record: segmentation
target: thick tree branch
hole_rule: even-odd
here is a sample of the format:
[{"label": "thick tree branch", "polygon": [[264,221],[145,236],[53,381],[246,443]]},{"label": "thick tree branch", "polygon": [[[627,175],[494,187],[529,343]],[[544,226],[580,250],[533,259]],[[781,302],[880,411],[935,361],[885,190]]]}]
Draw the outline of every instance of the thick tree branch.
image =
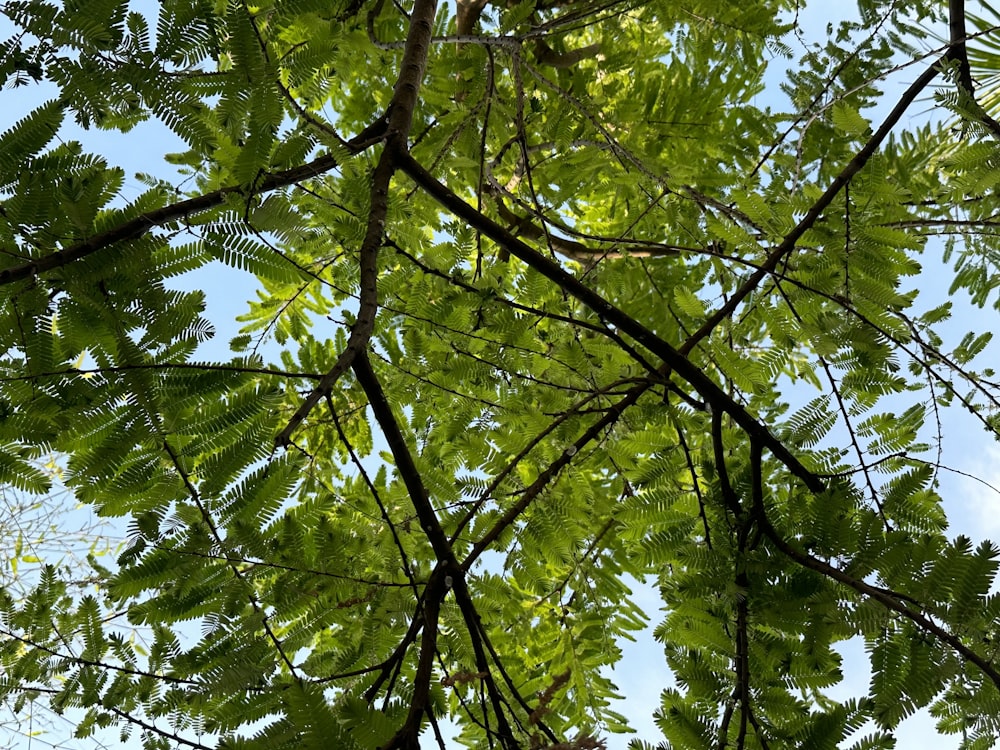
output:
[{"label": "thick tree branch", "polygon": [[371,194],[371,206],[366,233],[359,256],[360,296],[358,314],[345,347],[331,368],[304,400],[283,429],[275,438],[275,446],[283,448],[291,443],[292,435],[320,401],[330,393],[339,379],[366,348],[372,333],[378,308],[377,289],[377,262],[378,250],[382,242],[386,215],[388,210],[388,192],[393,170],[392,150],[388,146],[383,150],[373,176]]},{"label": "thick tree branch", "polygon": [[444,568],[439,567],[432,575],[425,590],[423,609],[423,625],[417,669],[414,678],[414,690],[406,720],[390,741],[381,750],[420,750],[419,736],[421,720],[429,705],[430,689],[434,658],[437,652],[437,636],[441,602],[448,590],[445,581]]},{"label": "thick tree branch", "polygon": [[541,64],[557,68],[569,68],[578,64],[582,61],[599,53],[600,45],[596,43],[562,53],[557,53],[545,42],[544,38],[538,38],[535,43],[535,58]]},{"label": "thick tree branch", "polygon": [[946,55],[947,59],[958,63],[958,82],[960,89],[970,96],[974,96],[974,84],[971,72],[971,66],[968,58],[966,41],[967,39],[965,5],[965,0],[949,0],[949,47]]},{"label": "thick tree branch", "polygon": [[418,0],[413,11],[399,74],[385,118],[387,124],[386,143],[372,177],[371,199],[366,231],[359,254],[360,298],[358,314],[346,346],[329,371],[303,402],[275,440],[276,447],[288,447],[294,432],[325,395],[329,394],[336,383],[367,346],[373,330],[378,307],[377,290],[377,265],[378,251],[384,240],[389,188],[399,154],[405,153],[420,86],[425,70],[436,8],[436,0]]},{"label": "thick tree branch", "polygon": [[[504,709],[506,702],[500,692],[492,673],[484,647],[484,641],[488,642],[486,630],[475,607],[464,574],[451,578],[455,596],[473,647],[477,670],[484,674],[484,679],[497,722],[497,734],[504,750],[517,750],[518,747]],[[516,687],[509,678],[496,652],[491,650],[493,657],[498,669],[507,679],[508,685],[523,705],[524,701]]]},{"label": "thick tree branch", "polygon": [[1000,123],[988,115],[975,100],[975,86],[971,71],[971,65],[968,57],[965,4],[965,0],[949,0],[949,30],[950,34],[949,47],[945,56],[947,60],[958,63],[957,82],[960,95],[964,95],[974,107],[978,121],[982,123],[995,137],[1000,138]]},{"label": "thick tree branch", "polygon": [[371,366],[366,352],[362,352],[354,361],[353,368],[359,384],[365,392],[374,416],[382,431],[394,460],[401,479],[406,487],[418,521],[432,547],[438,561],[458,567],[451,545],[441,526],[405,439],[377,376]]},{"label": "thick tree branch", "polygon": [[567,272],[555,262],[539,253],[494,221],[476,210],[430,174],[409,153],[400,157],[399,167],[443,206],[498,243],[506,247],[510,253],[530,266],[587,306],[607,323],[614,326],[660,358],[664,362],[663,374],[674,372],[695,389],[712,408],[724,410],[752,438],[760,441],[810,489],[819,492],[823,487],[823,481],[799,461],[780,440],[705,374],[702,369],[660,337]]},{"label": "thick tree branch", "polygon": [[[366,351],[357,357],[353,365],[359,383],[365,391],[374,415],[393,456],[397,470],[406,487],[420,524],[434,551],[438,565],[424,594],[425,609],[424,642],[430,622],[429,611],[433,611],[435,633],[437,628],[438,602],[449,589],[453,588],[477,657],[477,668],[487,673],[486,681],[504,745],[512,748],[513,736],[504,713],[501,696],[490,673],[479,634],[480,620],[465,582],[465,571],[458,563],[449,540],[441,526],[419,472],[376,374],[372,369]],[[433,584],[436,580],[443,581],[444,590],[436,589]],[[411,711],[407,726],[413,720],[419,720],[419,715]],[[427,646],[421,643],[421,664],[425,657]],[[416,690],[427,689],[416,677]]]},{"label": "thick tree branch", "polygon": [[[776,438],[681,353],[559,267],[466,203],[432,176],[408,154],[400,160],[400,168],[444,206],[505,247],[515,256],[537,270],[588,306],[601,317],[638,341],[663,359],[666,368],[675,372],[697,390],[713,408],[727,412],[752,440],[765,447],[814,493],[825,487],[821,479],[807,468]],[[855,579],[832,566],[795,549],[782,539],[765,518],[760,518],[761,530],[784,553],[801,564],[839,581],[872,598],[905,617],[953,648],[967,660],[979,667],[1000,687],[1000,674],[983,658],[963,645],[960,640],[921,614],[906,607],[902,600],[876,587]],[[851,176],[861,169],[917,94],[931,82],[937,72],[936,66],[928,69],[909,89],[878,132],[845,169],[797,227],[768,258],[771,271],[819,216]],[[557,471],[567,464],[574,451],[567,450],[564,455],[550,466],[474,547],[462,564],[465,569],[514,521]],[[574,443],[574,447],[593,438],[593,432],[616,419],[619,409],[614,409]],[[742,289],[744,299],[769,271],[767,264]],[[631,398],[626,397],[617,405],[624,410]]]},{"label": "thick tree branch", "polygon": [[456,0],[456,30],[458,35],[465,36],[472,35],[475,27],[487,3],[487,0]]}]

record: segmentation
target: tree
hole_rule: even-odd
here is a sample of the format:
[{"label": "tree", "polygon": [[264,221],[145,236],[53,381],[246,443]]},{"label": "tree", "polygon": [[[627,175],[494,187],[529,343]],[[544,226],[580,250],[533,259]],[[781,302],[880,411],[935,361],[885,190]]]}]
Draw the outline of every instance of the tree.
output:
[{"label": "tree", "polygon": [[[55,82],[61,92],[0,136],[0,337],[0,482],[42,498],[56,486],[128,531],[113,563],[91,554],[85,578],[50,560],[27,591],[3,590],[0,693],[16,713],[37,702],[79,717],[78,737],[112,728],[150,748],[421,747],[596,748],[627,728],[607,668],[648,617],[630,599],[636,580],[656,583],[666,613],[655,632],[678,686],[663,689],[657,721],[670,748],[892,748],[898,722],[924,706],[968,748],[990,748],[1000,735],[1000,598],[992,592],[998,547],[949,535],[940,495],[945,418],[964,409],[987,436],[1000,436],[1000,387],[974,359],[988,346],[990,326],[949,343],[941,330],[953,303],[911,288],[928,249],[945,238],[952,294],[997,307],[998,261],[997,17],[985,3],[968,17],[963,3],[860,1],[860,20],[839,22],[826,39],[804,39],[792,0],[464,2],[438,8],[433,1],[162,0],[152,20],[120,0],[17,0],[0,5],[14,29],[0,58],[9,85]],[[65,117],[84,127],[124,131],[155,117],[185,141],[187,151],[165,155],[187,175],[180,185],[147,177],[139,198],[122,198],[123,170],[56,136]],[[262,287],[227,355],[201,362],[194,350],[213,335],[201,292],[176,292],[168,281],[215,261],[256,274]],[[839,702],[828,694],[842,677],[838,643],[863,638],[873,672],[869,693]],[[763,103],[768,62],[785,68],[790,111]],[[936,114],[915,125],[904,117],[933,95]],[[886,79],[905,75],[906,91],[892,99]]]}]

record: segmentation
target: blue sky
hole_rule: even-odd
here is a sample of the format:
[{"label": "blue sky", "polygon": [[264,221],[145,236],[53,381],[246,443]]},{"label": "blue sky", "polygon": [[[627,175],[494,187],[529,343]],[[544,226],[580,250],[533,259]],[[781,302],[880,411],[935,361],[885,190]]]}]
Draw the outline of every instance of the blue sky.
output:
[{"label": "blue sky", "polygon": [[[185,150],[184,144],[160,123],[146,122],[127,134],[100,131],[82,132],[70,125],[59,136],[64,139],[80,139],[88,150],[106,155],[110,163],[124,167],[127,175],[124,197],[131,198],[144,189],[132,176],[139,171],[176,181],[176,169],[162,160],[161,154]],[[627,696],[620,710],[632,719],[639,737],[656,742],[659,736],[649,716],[659,703],[659,692],[671,679],[663,661],[660,646],[651,640],[651,628],[634,643],[624,643],[625,658],[615,671],[615,680]],[[175,282],[177,288],[197,288],[205,291],[207,302],[206,316],[216,325],[217,337],[202,350],[205,358],[227,358],[227,342],[240,328],[235,318],[244,311],[257,286],[253,278],[238,270],[214,264]],[[963,533],[975,540],[1000,537],[1000,496],[985,485],[957,474],[944,472],[940,489],[945,499],[954,534]],[[1000,447],[967,416],[955,410],[947,414],[944,429],[947,438],[944,463],[1000,487]],[[42,85],[1,91],[0,130],[4,130],[37,105],[56,94],[54,87]],[[957,738],[936,736],[931,718],[921,713],[906,721],[898,734],[900,748],[945,750],[958,746]],[[841,697],[864,694],[869,679],[867,661],[861,644],[853,642],[843,645],[845,680],[835,692]],[[940,255],[940,244],[932,244],[925,256],[925,273],[913,282],[928,298],[924,306],[936,305],[947,292],[947,276],[933,258]],[[959,336],[967,330],[984,330],[996,327],[996,310],[976,310],[956,297],[956,315],[948,330]],[[815,5],[798,16],[807,38],[823,29],[833,16],[844,17],[854,4],[834,0]],[[650,587],[636,587],[638,602],[656,624],[660,616],[658,597]],[[916,68],[903,72],[887,85],[887,101],[916,75]],[[783,98],[776,88],[763,95],[760,104],[783,109]],[[0,725],[0,746],[26,747],[28,742],[15,736],[4,737]],[[929,103],[915,107],[907,126],[926,118]],[[613,739],[608,745],[614,750],[624,748],[625,740]],[[145,2],[136,7],[155,11],[154,3]],[[996,347],[992,348],[983,360],[995,359]],[[42,744],[55,738],[42,736],[34,741]],[[9,31],[0,20],[0,36]],[[879,113],[868,113],[876,120]]]}]

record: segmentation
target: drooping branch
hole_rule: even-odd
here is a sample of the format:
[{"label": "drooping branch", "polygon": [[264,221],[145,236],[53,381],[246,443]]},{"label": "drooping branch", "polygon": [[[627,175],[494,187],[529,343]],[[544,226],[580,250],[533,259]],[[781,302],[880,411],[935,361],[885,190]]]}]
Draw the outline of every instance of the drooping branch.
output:
[{"label": "drooping branch", "polygon": [[328,394],[326,400],[331,417],[339,439],[346,449],[354,465],[364,482],[389,530],[399,554],[402,568],[415,595],[419,595],[416,579],[407,553],[401,541],[399,533],[377,488],[357,454],[352,443],[345,432],[336,412],[332,399]]},{"label": "drooping branch", "polygon": [[176,733],[161,728],[150,722],[144,721],[112,705],[102,705],[103,709],[110,712],[129,723],[139,727],[145,731],[162,739],[173,743],[178,746],[182,746],[198,750],[213,750],[210,746],[186,738]]},{"label": "drooping branch", "polygon": [[720,491],[723,500],[730,513],[738,520],[743,514],[743,509],[729,479],[728,470],[725,459],[725,447],[722,429],[722,412],[714,409],[711,415],[711,432],[715,469],[719,479]]},{"label": "drooping branch", "polygon": [[0,628],[0,636],[17,642],[28,648],[36,649],[56,659],[64,660],[83,667],[92,667],[168,684],[187,686],[193,690],[199,683],[195,680],[184,679],[168,674],[161,674],[108,663],[64,653],[33,640],[23,637],[8,629]]},{"label": "drooping branch", "polygon": [[377,669],[380,673],[370,686],[363,692],[363,697],[370,703],[374,700],[382,686],[400,667],[405,657],[411,643],[415,641],[422,629],[424,620],[422,614],[423,600],[422,596],[416,603],[414,614],[407,631],[387,658],[373,670]]},{"label": "drooping branch", "polygon": [[223,559],[227,560],[228,566],[234,577],[246,591],[246,599],[259,619],[263,630],[291,675],[297,680],[301,677],[280,636],[272,624],[272,616],[262,602],[255,588],[239,565],[231,561],[229,540],[220,529],[218,524],[213,518],[190,474],[168,438],[163,436],[162,447],[182,482],[190,498],[208,529],[217,548],[223,551]]},{"label": "drooping branch", "polygon": [[694,461],[691,448],[685,438],[683,429],[678,425],[675,417],[671,415],[678,441],[678,445],[684,456],[687,469],[690,476],[692,489],[698,501],[699,513],[704,534],[706,548],[712,550],[711,532],[706,510],[705,496],[701,488],[701,482]]},{"label": "drooping branch", "polygon": [[292,379],[321,380],[322,374],[306,372],[295,372],[273,368],[190,362],[166,362],[162,363],[143,363],[87,368],[68,367],[55,370],[20,375],[0,376],[0,383],[9,383],[31,381],[50,378],[69,377],[87,377],[126,373],[137,370],[149,370],[163,372],[174,370],[205,372],[224,372],[238,374],[247,374],[266,375]]},{"label": "drooping branch", "polygon": [[[841,416],[841,420],[846,429],[853,450],[858,460],[873,506],[877,509],[885,527],[889,530],[889,523],[886,517],[873,482],[865,456],[860,444],[852,415],[845,400],[842,390],[826,357],[818,354],[818,361],[829,384]],[[802,318],[796,306],[784,289],[780,280],[775,279],[773,283],[795,320],[801,324]]]},{"label": "drooping branch", "polygon": [[750,445],[751,511],[754,538],[750,542],[749,548],[753,549],[761,537],[766,537],[776,545],[780,551],[797,563],[850,587],[909,619],[916,625],[955,649],[968,661],[982,668],[994,683],[1000,688],[1000,674],[989,663],[963,645],[960,640],[939,626],[922,613],[907,606],[922,607],[922,603],[906,594],[877,586],[856,578],[834,566],[799,549],[785,539],[770,521],[764,501],[763,446],[758,442],[752,440]]},{"label": "drooping branch", "polygon": [[[971,391],[982,395],[988,402],[989,408],[1000,409],[1000,398],[988,388],[996,385],[975,376],[942,351],[925,340],[925,332],[912,320],[897,310],[893,314],[907,326],[909,337],[902,337],[862,312],[848,301],[823,290],[818,289],[776,270],[774,276],[783,283],[790,284],[816,296],[835,303],[845,312],[884,338],[900,351],[904,353],[936,382],[991,434],[996,434],[996,429],[981,411],[977,409],[970,393],[959,391],[948,377],[938,372],[934,365],[941,364],[956,374],[970,387]],[[826,475],[816,474],[821,477]]]},{"label": "drooping branch", "polygon": [[917,627],[951,648],[966,661],[977,667],[1000,690],[1000,672],[991,662],[965,645],[960,638],[939,625],[922,612],[911,608],[904,603],[910,598],[875,586],[852,576],[842,570],[795,547],[776,530],[767,517],[759,519],[761,531],[783,554],[803,567],[812,570],[840,583],[877,602],[887,609],[910,621]]}]

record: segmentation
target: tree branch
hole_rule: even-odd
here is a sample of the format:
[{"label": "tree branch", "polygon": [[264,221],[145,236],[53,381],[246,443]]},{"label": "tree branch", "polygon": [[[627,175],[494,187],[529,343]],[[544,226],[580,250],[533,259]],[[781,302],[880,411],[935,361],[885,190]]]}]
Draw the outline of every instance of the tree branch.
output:
[{"label": "tree branch", "polygon": [[497,194],[496,199],[497,210],[501,217],[512,226],[514,232],[536,241],[545,241],[552,249],[568,258],[589,266],[605,257],[620,257],[626,254],[632,257],[666,257],[679,255],[677,248],[655,245],[627,245],[625,251],[609,248],[592,248],[580,242],[555,235],[538,227],[527,217],[520,217],[504,204],[501,197]]},{"label": "tree branch", "polygon": [[757,287],[764,278],[775,270],[781,261],[794,250],[798,241],[813,225],[855,174],[859,172],[876,152],[881,144],[918,95],[929,85],[939,72],[942,59],[928,67],[908,88],[879,128],[844,168],[799,222],[768,255],[761,265],[732,295],[722,306],[705,321],[703,325],[680,346],[678,351],[685,355],[712,332],[724,320],[730,317],[737,308]]},{"label": "tree branch", "polygon": [[574,455],[607,428],[614,424],[625,410],[637,402],[640,396],[650,387],[651,383],[643,383],[630,390],[628,394],[611,407],[604,416],[593,424],[575,441],[562,452],[558,458],[542,471],[531,485],[525,489],[517,503],[511,506],[478,541],[462,561],[461,568],[467,571],[475,561],[524,511],[549,483],[571,460]]},{"label": "tree branch", "polygon": [[968,58],[965,4],[964,0],[949,0],[949,29],[950,35],[949,46],[945,58],[958,64],[957,84],[960,96],[967,96],[976,111],[977,118],[996,138],[1000,138],[1000,124],[986,113],[976,101],[975,96],[975,86],[971,71],[971,66]]},{"label": "tree branch", "polygon": [[283,448],[291,444],[291,436],[324,396],[330,393],[336,383],[367,346],[373,330],[378,307],[377,290],[377,263],[378,251],[383,242],[388,208],[388,192],[399,154],[405,153],[420,85],[424,75],[436,8],[436,0],[418,0],[411,15],[410,24],[399,75],[385,116],[387,141],[373,174],[369,214],[366,231],[359,254],[360,299],[358,314],[347,344],[329,371],[303,402],[282,431],[275,437],[275,446]]},{"label": "tree branch", "polygon": [[[467,588],[463,569],[458,563],[449,540],[441,526],[415,463],[376,374],[372,369],[366,351],[358,356],[353,365],[358,381],[368,397],[370,406],[393,456],[398,471],[406,487],[420,524],[434,551],[438,564],[424,593],[425,620],[423,641],[421,647],[421,664],[425,658],[432,659],[433,653],[426,657],[428,629],[431,625],[431,611],[434,617],[433,627],[436,634],[439,602],[449,588],[453,588],[476,654],[477,668],[488,673],[485,678],[499,726],[501,739],[505,746],[513,747],[513,736],[504,714],[501,697],[492,678],[479,635],[480,619]],[[429,690],[429,685],[424,687],[419,668],[415,679],[415,691]],[[406,726],[419,719],[419,714],[414,713],[417,701],[416,696]],[[435,588],[436,582],[445,588]],[[402,748],[409,745],[395,745]]]},{"label": "tree branch", "polygon": [[953,649],[966,661],[977,666],[996,687],[1000,690],[1000,671],[987,659],[967,647],[959,637],[947,631],[921,612],[912,610],[904,604],[907,597],[874,586],[852,576],[837,568],[794,547],[780,535],[766,517],[759,520],[761,531],[782,553],[800,565],[841,583],[863,595],[879,603],[887,609],[900,615]]},{"label": "tree branch", "polygon": [[443,206],[498,243],[506,247],[510,253],[537,271],[588,307],[605,321],[631,337],[662,360],[661,374],[675,373],[694,388],[712,408],[724,410],[752,438],[760,440],[791,472],[813,491],[821,491],[824,485],[821,479],[801,463],[767,428],[720,388],[703,370],[670,344],[567,272],[556,262],[539,253],[497,223],[468,204],[430,174],[409,153],[400,156],[399,167]]},{"label": "tree branch", "polygon": [[[221,205],[228,195],[243,195],[251,189],[245,185],[230,185],[202,195],[146,212],[118,226],[60,250],[11,268],[0,270],[0,286],[27,279],[64,266],[87,257],[114,244],[139,238],[158,225],[191,216]],[[267,175],[253,185],[253,193],[258,194],[266,193],[325,173],[339,166],[333,155],[324,155],[306,164],[287,170]],[[360,134],[350,142],[354,148],[351,153],[358,153],[364,149],[355,145],[358,141],[365,142],[369,139]]]},{"label": "tree branch", "polygon": [[419,750],[419,735],[421,719],[429,705],[430,689],[434,658],[437,652],[437,635],[441,601],[448,591],[445,581],[445,567],[439,567],[432,575],[425,590],[423,610],[423,627],[417,669],[414,678],[414,691],[410,701],[410,707],[404,724],[381,750]]},{"label": "tree branch", "polygon": [[450,542],[442,528],[401,430],[376,374],[372,368],[366,352],[362,352],[355,360],[353,368],[358,381],[367,396],[374,416],[381,429],[391,452],[401,479],[406,487],[419,522],[433,549],[438,561],[458,567]]},{"label": "tree branch", "polygon": [[336,383],[368,345],[373,329],[378,307],[377,290],[377,254],[382,242],[386,216],[388,209],[388,190],[394,168],[391,150],[387,144],[381,155],[373,176],[371,192],[371,206],[366,233],[360,252],[359,262],[360,298],[357,319],[351,329],[347,344],[330,369],[305,399],[290,419],[285,427],[275,438],[275,447],[286,448],[291,442],[291,436],[320,401],[331,392]]}]

